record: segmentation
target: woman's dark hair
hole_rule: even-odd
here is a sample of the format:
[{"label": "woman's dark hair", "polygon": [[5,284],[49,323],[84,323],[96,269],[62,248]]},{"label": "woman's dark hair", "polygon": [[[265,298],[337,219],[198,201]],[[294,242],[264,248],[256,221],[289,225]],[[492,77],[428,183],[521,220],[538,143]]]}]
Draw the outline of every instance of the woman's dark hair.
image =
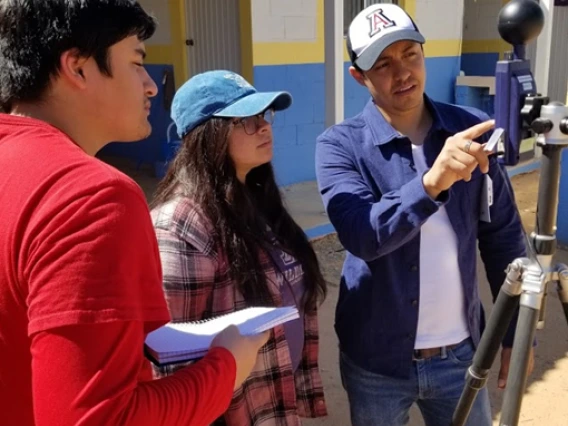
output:
[{"label": "woman's dark hair", "polygon": [[66,51],[74,49],[83,57],[93,57],[102,73],[112,76],[108,58],[108,49],[113,45],[130,36],[137,36],[142,41],[151,37],[156,29],[156,21],[145,12],[135,0],[0,0],[0,111],[10,112],[15,101],[32,102],[41,100],[53,77],[58,75],[61,55]]},{"label": "woman's dark hair", "polygon": [[315,307],[326,295],[326,285],[321,273],[316,255],[304,232],[294,221],[284,207],[279,189],[275,181],[272,165],[268,163],[255,168],[247,174],[245,185],[237,179],[236,171],[228,150],[228,139],[230,127],[230,119],[212,118],[194,129],[183,138],[183,142],[166,175],[157,188],[152,207],[157,207],[179,195],[190,197],[210,220],[214,228],[215,236],[227,254],[231,277],[237,284],[249,304],[266,304],[272,301],[268,288],[265,274],[260,264],[259,250],[269,250],[270,243],[267,229],[268,225],[282,248],[301,262],[304,270],[305,296],[303,303],[307,310]]}]

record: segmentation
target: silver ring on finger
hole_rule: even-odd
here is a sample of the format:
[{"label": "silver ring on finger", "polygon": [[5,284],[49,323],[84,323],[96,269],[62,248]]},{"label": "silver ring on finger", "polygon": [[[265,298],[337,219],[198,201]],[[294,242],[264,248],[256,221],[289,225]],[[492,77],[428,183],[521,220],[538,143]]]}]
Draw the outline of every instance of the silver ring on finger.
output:
[{"label": "silver ring on finger", "polygon": [[464,151],[467,153],[469,153],[470,148],[473,142],[472,140],[466,140],[464,147]]}]

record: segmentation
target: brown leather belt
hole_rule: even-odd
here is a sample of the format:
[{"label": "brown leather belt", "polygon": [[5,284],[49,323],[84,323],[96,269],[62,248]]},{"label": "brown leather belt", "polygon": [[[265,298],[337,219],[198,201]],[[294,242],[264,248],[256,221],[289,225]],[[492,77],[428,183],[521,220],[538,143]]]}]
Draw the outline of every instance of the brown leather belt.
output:
[{"label": "brown leather belt", "polygon": [[413,351],[413,360],[422,360],[431,358],[435,356],[439,356],[446,353],[448,349],[450,350],[454,349],[462,343],[462,342],[459,343],[442,347],[432,348],[421,349]]}]

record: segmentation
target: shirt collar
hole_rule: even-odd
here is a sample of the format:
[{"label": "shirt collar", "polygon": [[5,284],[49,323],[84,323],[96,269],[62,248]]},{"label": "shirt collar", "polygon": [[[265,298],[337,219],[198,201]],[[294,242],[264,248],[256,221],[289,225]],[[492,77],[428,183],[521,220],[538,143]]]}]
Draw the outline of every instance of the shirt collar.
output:
[{"label": "shirt collar", "polygon": [[[388,123],[380,111],[376,106],[372,98],[371,98],[366,105],[363,112],[364,118],[373,135],[373,140],[375,145],[382,145],[392,141],[395,139],[404,137]],[[431,114],[433,122],[432,127],[433,130],[443,130],[452,134],[460,131],[455,124],[441,113],[439,105],[425,94],[424,95],[425,104]]]}]

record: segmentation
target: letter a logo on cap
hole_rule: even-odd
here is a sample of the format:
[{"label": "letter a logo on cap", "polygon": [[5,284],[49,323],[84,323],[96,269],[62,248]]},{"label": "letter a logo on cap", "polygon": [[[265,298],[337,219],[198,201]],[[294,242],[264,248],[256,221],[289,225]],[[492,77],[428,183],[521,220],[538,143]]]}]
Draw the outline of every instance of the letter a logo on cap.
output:
[{"label": "letter a logo on cap", "polygon": [[369,37],[372,37],[384,29],[389,28],[396,25],[394,21],[390,19],[384,14],[383,9],[376,9],[370,14],[366,16],[369,21],[370,25],[370,30]]}]

